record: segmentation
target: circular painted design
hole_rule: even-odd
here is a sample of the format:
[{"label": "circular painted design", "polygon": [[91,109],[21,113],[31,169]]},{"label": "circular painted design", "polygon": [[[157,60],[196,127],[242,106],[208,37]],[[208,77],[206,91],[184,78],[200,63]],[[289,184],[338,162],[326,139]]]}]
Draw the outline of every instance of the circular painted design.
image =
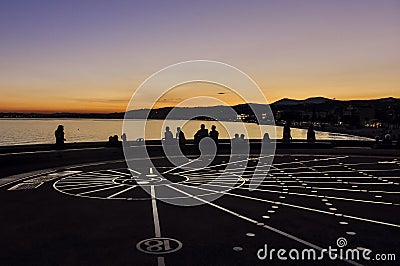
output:
[{"label": "circular painted design", "polygon": [[175,252],[181,249],[182,247],[183,246],[181,242],[175,239],[163,237],[155,237],[153,238],[145,239],[137,243],[136,247],[139,251],[150,254],[159,255],[171,253]]}]

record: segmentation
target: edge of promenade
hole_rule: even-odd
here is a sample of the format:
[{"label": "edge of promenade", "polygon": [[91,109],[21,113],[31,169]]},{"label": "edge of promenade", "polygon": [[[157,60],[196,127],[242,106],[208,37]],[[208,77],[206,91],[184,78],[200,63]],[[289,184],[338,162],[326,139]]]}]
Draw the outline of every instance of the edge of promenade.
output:
[{"label": "edge of promenade", "polygon": [[[65,148],[61,150],[57,150],[54,144],[46,144],[26,145],[4,146],[0,146],[0,165],[2,170],[0,174],[0,178],[7,176],[24,172],[68,165],[106,161],[119,160],[125,160],[120,142],[113,146],[109,146],[106,142],[83,142],[81,143],[66,143]],[[350,155],[373,156],[384,156],[395,157],[400,156],[400,150],[396,145],[386,146],[376,146],[375,141],[348,141],[344,140],[322,141],[318,141],[314,144],[310,144],[303,141],[295,140],[289,144],[280,143],[279,139],[276,143],[276,154],[297,154],[320,155]],[[146,145],[156,154],[162,155],[161,142],[154,140],[146,141]],[[221,140],[218,149],[218,154],[226,154],[230,149],[229,140]],[[250,140],[251,153],[256,153],[260,146],[260,140]],[[139,146],[145,143],[133,141],[131,146]],[[188,150],[196,150],[190,148],[194,145],[193,141],[188,141]],[[195,156],[195,152],[187,154]]]}]

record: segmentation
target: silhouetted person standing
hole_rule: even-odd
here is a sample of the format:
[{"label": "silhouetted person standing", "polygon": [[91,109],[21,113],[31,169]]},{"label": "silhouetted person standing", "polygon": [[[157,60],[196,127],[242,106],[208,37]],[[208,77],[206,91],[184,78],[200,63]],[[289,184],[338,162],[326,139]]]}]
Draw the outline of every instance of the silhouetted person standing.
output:
[{"label": "silhouetted person standing", "polygon": [[64,129],[63,125],[58,125],[58,126],[55,132],[56,146],[56,147],[61,149],[62,148],[64,147],[64,143],[65,139]]},{"label": "silhouetted person standing", "polygon": [[186,140],[184,132],[182,131],[180,127],[177,127],[177,130],[176,137],[178,140],[179,144],[181,148],[185,145]]},{"label": "silhouetted person standing", "polygon": [[198,130],[194,136],[194,140],[196,144],[199,144],[202,138],[203,139],[204,137],[208,137],[208,129],[206,129],[204,124],[201,124],[200,129]]},{"label": "silhouetted person standing", "polygon": [[238,152],[240,148],[240,143],[241,141],[238,133],[235,133],[234,137],[231,141],[231,149],[232,153],[238,153]]},{"label": "silhouetted person standing", "polygon": [[314,128],[314,125],[311,123],[309,126],[307,133],[307,142],[310,143],[314,143],[316,140]]},{"label": "silhouetted person standing", "polygon": [[283,130],[283,137],[282,139],[284,143],[290,143],[291,139],[292,139],[291,135],[290,122],[287,122],[284,127]]},{"label": "silhouetted person standing", "polygon": [[218,144],[219,133],[216,129],[216,126],[214,125],[212,125],[211,130],[209,133],[209,137],[214,140],[215,143]]},{"label": "silhouetted person standing", "polygon": [[127,138],[126,133],[123,133],[121,136],[122,141],[125,142],[127,141]]},{"label": "silhouetted person standing", "polygon": [[171,141],[173,139],[173,135],[171,131],[170,132],[170,127],[168,126],[167,125],[166,130],[164,134],[164,139],[167,141]]}]

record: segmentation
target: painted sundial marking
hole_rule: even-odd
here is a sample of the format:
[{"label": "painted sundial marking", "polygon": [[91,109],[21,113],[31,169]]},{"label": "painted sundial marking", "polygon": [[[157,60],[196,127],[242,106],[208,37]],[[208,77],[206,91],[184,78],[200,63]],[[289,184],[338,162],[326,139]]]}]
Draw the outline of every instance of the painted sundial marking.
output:
[{"label": "painted sundial marking", "polygon": [[[325,158],[321,157],[310,160],[297,161],[309,170],[303,171],[297,171],[298,167],[294,162],[277,164],[272,170],[270,176],[276,179],[265,179],[256,191],[260,191],[274,193],[283,193],[276,190],[264,190],[263,187],[268,186],[274,186],[278,187],[284,185],[285,189],[284,194],[292,194],[298,196],[314,197],[318,198],[322,197],[327,198],[329,197],[320,194],[325,194],[325,191],[332,191],[336,193],[341,190],[331,186],[328,180],[326,190],[321,189],[323,193],[319,192],[316,188],[309,185],[309,179],[318,178],[322,178],[337,179],[334,174],[341,172],[329,169],[318,170],[318,163],[323,162],[331,162],[321,167],[336,167],[339,160],[348,158],[347,156],[339,157],[334,156]],[[266,200],[261,197],[260,198],[242,195],[239,191],[247,188],[240,187],[234,191],[225,193],[226,195],[244,199],[281,205],[306,211],[343,217],[352,220],[362,221],[368,223],[373,223],[381,225],[400,228],[400,225],[346,214],[338,213],[336,208],[331,208],[327,211],[291,204],[287,204],[281,201],[274,201]],[[321,251],[321,248],[303,239],[298,238],[283,231],[260,222],[245,215],[237,213],[229,208],[206,201],[198,197],[192,196],[196,199],[227,213],[275,232]],[[333,198],[337,200],[350,200],[358,203],[369,204],[378,204],[399,205],[398,203],[388,202],[382,202],[370,200],[364,200],[361,198],[349,199],[330,196],[329,198]],[[357,178],[361,175],[365,179],[377,178],[370,174],[365,176],[363,170],[350,168],[351,175],[340,177],[350,180]],[[288,192],[288,187],[298,187],[291,184],[288,185],[284,182],[292,182],[301,183],[301,188],[307,190],[311,190],[304,193],[294,193]],[[351,185],[351,188],[342,190],[352,192],[372,192],[365,189],[361,190],[356,188],[358,187],[350,184],[353,182],[341,182],[346,185]],[[386,179],[379,179],[386,185],[395,185],[397,184]],[[399,191],[380,191],[383,193],[399,193]],[[269,184],[280,182],[280,178],[286,181],[279,184],[271,185]],[[184,183],[174,187],[179,191],[179,187],[186,185]],[[378,169],[376,172],[390,171],[391,169],[384,170]],[[345,261],[352,264],[359,265],[354,261]],[[303,164],[312,162],[311,167]],[[224,184],[215,184],[214,187],[220,186],[224,186]],[[212,191],[212,188],[208,189],[198,188],[207,191]],[[366,183],[366,185],[375,185],[375,183]],[[363,166],[364,163],[354,164]],[[368,164],[374,164],[374,162],[369,162]],[[184,190],[180,192],[187,194]],[[273,205],[276,210],[278,206]],[[398,180],[399,177],[392,177]],[[286,171],[291,171],[289,175]],[[351,232],[353,236],[356,233]],[[281,196],[278,198],[286,198]],[[266,218],[270,218],[268,215]]]},{"label": "painted sundial marking", "polygon": [[[198,170],[184,170],[176,169],[168,173],[184,180],[174,184],[173,189],[181,190],[182,195],[186,197],[192,197],[187,191],[182,188],[200,189],[205,193],[221,193],[212,188],[217,187],[229,187],[232,181],[240,181],[235,190],[226,193],[226,195],[256,203],[270,204],[275,213],[260,213],[259,219],[251,219],[244,213],[239,214],[219,204],[213,203],[208,205],[238,217],[247,220],[268,230],[277,230],[265,223],[274,220],[274,216],[279,215],[281,208],[292,208],[306,212],[313,212],[320,215],[341,216],[338,226],[346,227],[345,232],[358,232],[351,228],[352,220],[384,226],[400,228],[400,225],[366,217],[359,217],[351,213],[340,213],[341,208],[330,209],[336,204],[330,200],[339,201],[346,201],[356,205],[363,204],[374,206],[384,205],[395,208],[400,204],[395,196],[400,194],[397,183],[400,177],[388,173],[399,171],[398,165],[391,163],[381,163],[382,159],[365,160],[360,157],[361,162],[351,163],[347,161],[348,156],[319,156],[301,155],[301,157],[273,164],[268,176],[256,190],[258,192],[257,196],[244,193],[248,188],[247,169],[241,177],[235,176],[234,171],[224,179],[205,188],[199,188],[198,183],[207,183],[219,169],[214,165]],[[146,181],[148,186],[155,192],[162,182],[148,170],[147,174],[142,174],[134,170],[122,169],[112,169],[75,173],[56,182],[53,186],[61,192],[76,196],[94,198],[117,199],[144,199],[152,201],[152,206],[156,206],[155,194],[143,198],[135,197],[134,193],[128,198],[125,193],[130,193],[142,189],[135,184],[131,177],[139,182]],[[173,238],[164,238],[156,232],[156,236],[145,239],[136,244],[144,250],[147,244],[160,244],[160,242],[145,242],[152,240],[169,240],[163,243],[162,252],[170,250],[177,251],[173,248],[179,246],[180,241]],[[301,204],[287,202],[292,196],[301,197],[308,200]],[[318,199],[321,204],[320,208],[308,206],[308,201]],[[282,195],[283,192],[286,197],[285,201],[277,198],[273,200],[268,199],[274,195]],[[158,219],[158,212],[153,212],[154,220]],[[253,165],[248,165],[249,172],[254,169]],[[158,224],[158,230],[155,222],[155,231],[161,232]],[[379,163],[387,168],[377,167]],[[96,193],[102,193],[108,196],[100,196]],[[202,200],[200,196],[195,200]],[[164,259],[160,255],[159,260]],[[349,192],[352,196],[348,198]]]},{"label": "painted sundial marking", "polygon": [[[143,195],[141,186],[147,187],[152,186],[163,186],[167,188],[165,185],[170,183],[158,175],[154,173],[153,168],[149,168],[146,173],[142,173],[136,170],[120,168],[121,169],[114,169],[85,172],[72,175],[55,182],[54,187],[57,191],[68,195],[89,198],[103,199],[136,200],[149,200],[150,198],[146,196],[138,196],[138,194]],[[216,165],[212,165],[199,169],[195,169],[185,170],[178,167],[170,168],[164,172],[181,180],[171,184],[173,186],[183,183],[194,188],[200,185],[209,184],[220,172],[219,168],[232,164],[231,162]],[[249,179],[241,176],[235,173],[235,168],[230,171],[226,171],[224,177],[220,177],[217,184],[229,184],[236,188],[244,185]],[[204,197],[215,194],[224,193],[231,188],[226,188],[218,191],[206,192],[202,192],[199,196]],[[189,197],[176,192],[171,189],[172,193],[169,199],[184,199]],[[234,162],[234,164],[247,162],[248,159]],[[193,175],[183,174],[189,172]],[[184,164],[188,167],[188,162]],[[196,162],[193,159],[192,163]]]},{"label": "painted sundial marking", "polygon": [[[163,180],[161,177],[153,173],[153,169],[151,168],[150,167],[149,174],[142,174],[136,171],[135,172],[136,175],[131,176],[127,176],[117,177],[111,181],[117,184],[120,184],[132,186],[143,185],[141,186],[159,185]],[[113,171],[117,174],[119,172]]]},{"label": "painted sundial marking", "polygon": [[61,171],[59,172],[49,173],[45,175],[41,175],[36,177],[27,179],[22,182],[18,183],[7,190],[19,190],[36,189],[38,188],[45,183],[48,182],[52,181],[56,179],[78,173],[82,172],[80,171]]},{"label": "painted sundial marking", "polygon": [[155,237],[153,238],[145,239],[139,242],[138,242],[136,246],[139,251],[150,254],[159,255],[166,254],[178,251],[183,246],[181,242],[175,239],[162,237]]}]

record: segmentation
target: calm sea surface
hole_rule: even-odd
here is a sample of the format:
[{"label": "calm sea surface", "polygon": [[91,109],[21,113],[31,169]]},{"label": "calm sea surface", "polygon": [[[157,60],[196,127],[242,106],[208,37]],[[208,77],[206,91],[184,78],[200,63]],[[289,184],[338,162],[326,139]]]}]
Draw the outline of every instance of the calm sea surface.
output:
[{"label": "calm sea surface", "polygon": [[[54,132],[59,123],[65,126],[65,136],[68,142],[107,141],[110,135],[122,135],[122,130],[123,120],[99,119],[0,119],[0,146],[24,144],[54,143]],[[189,121],[182,125],[183,121],[175,120],[164,121],[162,120],[148,120],[145,133],[140,130],[144,126],[145,120],[132,120],[128,122],[129,129],[127,133],[128,140],[132,140],[145,137],[147,139],[160,139],[162,135],[163,129],[166,125],[170,126],[173,133],[175,135],[177,125],[182,127],[187,139],[191,139],[202,123],[206,124],[207,129],[211,127],[215,123],[222,139],[229,137],[228,131],[242,134],[246,134],[246,138],[259,138],[266,132],[270,133],[271,138],[281,138],[282,134],[282,127],[261,126],[261,132],[257,124],[245,124],[247,135],[244,129],[242,123],[228,122],[223,122],[224,126],[229,129],[225,131],[223,126],[217,122],[207,121]],[[338,139],[367,140],[365,138],[342,134],[322,132],[316,132],[317,139],[325,139],[323,140]],[[295,139],[305,139],[307,130],[292,128],[292,137]]]}]

